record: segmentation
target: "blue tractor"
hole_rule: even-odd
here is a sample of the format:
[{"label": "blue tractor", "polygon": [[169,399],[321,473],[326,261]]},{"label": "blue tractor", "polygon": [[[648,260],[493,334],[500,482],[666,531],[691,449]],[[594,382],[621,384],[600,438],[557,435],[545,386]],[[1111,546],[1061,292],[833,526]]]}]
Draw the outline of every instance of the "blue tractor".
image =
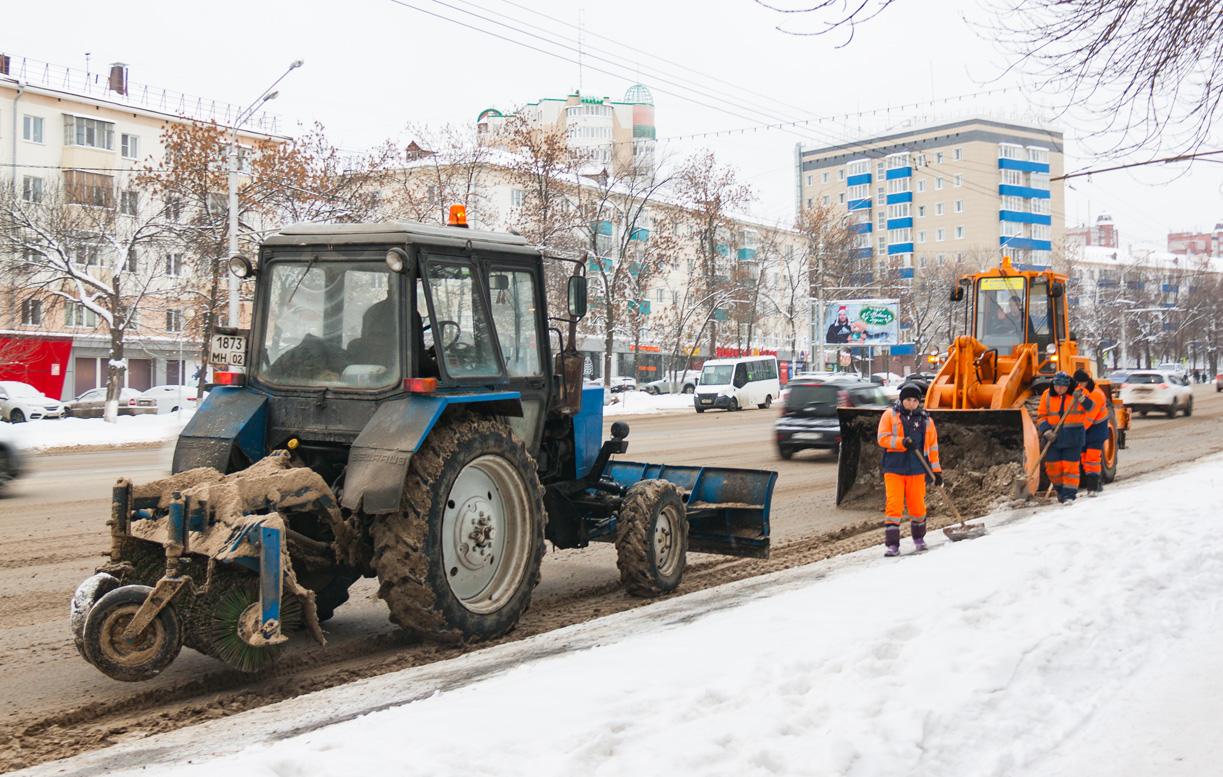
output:
[{"label": "blue tractor", "polygon": [[[587,306],[583,263],[549,258],[518,236],[406,223],[289,226],[264,242],[256,263],[234,256],[229,269],[247,283],[254,302],[250,330],[220,330],[210,345],[216,386],[177,440],[171,477],[140,485],[121,479],[113,489],[110,559],[79,587],[71,605],[72,631],[81,656],[112,678],[129,681],[152,678],[173,660],[184,644],[246,671],[274,660],[291,631],[303,629],[322,643],[322,623],[347,599],[349,586],[361,577],[376,577],[394,623],[424,639],[459,642],[493,639],[510,631],[529,606],[547,540],[558,548],[580,548],[594,541],[615,542],[621,580],[631,595],[658,596],[680,584],[688,551],[767,558],[774,472],[612,461],[627,450],[628,425],[618,421],[602,443],[602,388],[582,388],[583,358],[576,348],[576,327]],[[567,291],[567,314],[549,318],[547,288]]]}]

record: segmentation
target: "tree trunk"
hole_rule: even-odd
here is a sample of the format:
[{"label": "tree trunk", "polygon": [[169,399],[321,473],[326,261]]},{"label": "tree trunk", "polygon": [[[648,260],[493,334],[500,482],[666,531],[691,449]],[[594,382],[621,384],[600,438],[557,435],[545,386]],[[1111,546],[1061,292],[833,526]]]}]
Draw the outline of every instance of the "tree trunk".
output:
[{"label": "tree trunk", "polygon": [[[108,423],[116,423],[118,415],[118,405],[126,371],[126,362],[124,358],[123,330],[118,325],[112,325],[110,329],[111,341],[110,356],[107,372],[107,395],[103,418]],[[116,305],[114,316],[116,320],[121,316]]]}]

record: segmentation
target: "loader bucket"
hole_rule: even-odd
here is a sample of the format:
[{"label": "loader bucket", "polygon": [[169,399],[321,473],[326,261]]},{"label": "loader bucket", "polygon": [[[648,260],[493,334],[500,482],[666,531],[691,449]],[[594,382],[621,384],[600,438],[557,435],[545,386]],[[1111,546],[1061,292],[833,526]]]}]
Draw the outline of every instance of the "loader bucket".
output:
[{"label": "loader bucket", "polygon": [[688,549],[693,552],[712,553],[743,557],[768,558],[770,549],[769,518],[772,493],[777,479],[777,473],[771,471],[708,467],[647,464],[619,461],[608,464],[605,475],[626,489],[641,480],[658,478],[674,483],[680,490],[685,500],[688,525]]},{"label": "loader bucket", "polygon": [[[929,410],[938,436],[940,460],[947,488],[960,511],[967,516],[985,514],[999,497],[1010,498],[1039,455],[1036,428],[1025,409],[970,409],[966,410]],[[838,408],[842,436],[837,483],[837,506],[880,510],[884,504],[883,476],[881,466],[883,449],[878,443],[878,426],[883,409]],[[1036,473],[1024,489],[1034,494],[1039,477]],[[936,509],[940,506],[937,498],[927,496],[927,504]]]}]

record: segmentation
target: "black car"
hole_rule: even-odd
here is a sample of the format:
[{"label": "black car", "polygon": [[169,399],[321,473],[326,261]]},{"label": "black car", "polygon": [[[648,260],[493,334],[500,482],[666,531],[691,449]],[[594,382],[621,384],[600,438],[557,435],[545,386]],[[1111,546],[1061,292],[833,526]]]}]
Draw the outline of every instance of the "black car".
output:
[{"label": "black car", "polygon": [[24,461],[21,453],[15,441],[7,433],[0,433],[0,490],[8,483],[22,474]]},{"label": "black car", "polygon": [[787,386],[782,398],[782,413],[775,423],[775,438],[781,459],[790,459],[795,452],[808,449],[838,450],[841,438],[837,407],[885,406],[889,403],[880,386],[866,381],[830,381],[820,377],[793,379]]}]

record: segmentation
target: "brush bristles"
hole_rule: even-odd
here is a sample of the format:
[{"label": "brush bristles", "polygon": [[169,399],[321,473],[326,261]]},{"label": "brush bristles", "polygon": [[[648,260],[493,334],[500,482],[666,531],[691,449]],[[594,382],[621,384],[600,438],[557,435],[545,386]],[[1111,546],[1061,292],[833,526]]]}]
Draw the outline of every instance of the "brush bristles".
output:
[{"label": "brush bristles", "polygon": [[[218,658],[242,672],[254,672],[275,660],[281,652],[283,645],[259,647],[253,646],[244,641],[239,634],[238,626],[241,615],[251,605],[258,601],[257,585],[247,584],[231,588],[219,597],[213,611],[212,642]],[[290,633],[300,628],[302,617],[301,604],[295,595],[287,594],[281,600],[281,633]]]}]

